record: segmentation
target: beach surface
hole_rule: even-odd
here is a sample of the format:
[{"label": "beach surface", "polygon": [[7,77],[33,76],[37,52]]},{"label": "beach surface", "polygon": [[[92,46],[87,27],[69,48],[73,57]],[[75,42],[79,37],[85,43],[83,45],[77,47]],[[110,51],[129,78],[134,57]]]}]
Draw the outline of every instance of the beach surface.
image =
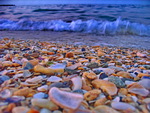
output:
[{"label": "beach surface", "polygon": [[5,37],[19,39],[30,40],[28,39],[36,40],[52,42],[59,43],[71,44],[78,45],[83,45],[94,46],[98,45],[103,46],[120,47],[128,48],[145,49],[150,49],[150,41],[149,39],[150,37],[134,36],[130,35],[119,35],[115,36],[97,35],[85,33],[73,32],[64,32],[46,31],[0,31],[0,38],[4,38]]}]

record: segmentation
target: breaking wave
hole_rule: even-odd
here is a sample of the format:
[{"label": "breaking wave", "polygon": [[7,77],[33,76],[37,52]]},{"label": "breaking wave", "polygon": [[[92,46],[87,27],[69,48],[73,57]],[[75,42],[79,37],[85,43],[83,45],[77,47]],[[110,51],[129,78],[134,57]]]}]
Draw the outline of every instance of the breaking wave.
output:
[{"label": "breaking wave", "polygon": [[150,36],[150,25],[146,25],[138,23],[133,23],[128,21],[122,20],[119,17],[117,20],[113,21],[105,21],[87,20],[88,21],[77,20],[69,22],[66,22],[62,20],[58,20],[42,21],[37,21],[25,20],[15,21],[4,19],[0,19],[0,30],[24,30],[43,31],[47,30],[56,31],[62,31],[77,32],[90,33],[94,34],[111,35],[131,35],[146,36]]}]

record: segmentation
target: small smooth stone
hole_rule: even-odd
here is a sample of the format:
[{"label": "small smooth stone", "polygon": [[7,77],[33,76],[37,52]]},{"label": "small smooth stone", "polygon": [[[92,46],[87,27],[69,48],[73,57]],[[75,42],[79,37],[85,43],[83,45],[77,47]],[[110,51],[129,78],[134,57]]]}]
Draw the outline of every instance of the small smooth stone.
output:
[{"label": "small smooth stone", "polygon": [[98,68],[98,69],[103,71],[103,72],[109,76],[110,75],[116,72],[115,71],[114,69],[106,68]]},{"label": "small smooth stone", "polygon": [[128,87],[128,92],[140,95],[141,96],[148,96],[149,95],[149,91],[146,89],[141,85],[137,83],[134,83],[129,86]]},{"label": "small smooth stone", "polygon": [[35,106],[42,108],[45,108],[51,110],[58,110],[59,107],[51,101],[50,101],[47,99],[31,99],[31,103],[34,107]]},{"label": "small smooth stone", "polygon": [[3,76],[0,76],[0,84],[1,84],[5,81],[10,79],[10,77],[5,75],[1,75]]},{"label": "small smooth stone", "polygon": [[117,97],[113,99],[113,102],[120,102],[120,97],[117,96]]},{"label": "small smooth stone", "polygon": [[126,80],[125,83],[127,85],[129,85],[136,82],[133,81],[130,81]]},{"label": "small smooth stone", "polygon": [[47,79],[47,81],[52,82],[59,82],[63,80],[59,77],[55,76],[51,76],[51,77]]},{"label": "small smooth stone", "polygon": [[6,99],[7,98],[12,96],[12,91],[8,89],[6,89],[0,92],[0,98]]},{"label": "small smooth stone", "polygon": [[17,103],[25,99],[25,97],[23,96],[13,96],[8,98],[4,101],[11,103]]},{"label": "small smooth stone", "polygon": [[136,96],[131,96],[131,97],[135,103],[136,101],[137,103],[138,99]]},{"label": "small smooth stone", "polygon": [[111,82],[104,80],[97,79],[92,81],[92,85],[96,88],[100,88],[101,89],[105,92],[110,95],[116,95],[118,90],[115,84]]},{"label": "small smooth stone", "polygon": [[124,71],[126,70],[120,67],[110,66],[107,68],[114,69],[116,71],[114,72]]},{"label": "small smooth stone", "polygon": [[33,78],[28,78],[25,82],[34,84],[35,83],[41,83],[43,79],[43,77],[42,76],[38,76]]},{"label": "small smooth stone", "polygon": [[52,83],[49,87],[49,88],[56,87],[61,88],[65,88],[70,87],[71,83],[68,81],[64,81],[66,82],[60,82]]},{"label": "small smooth stone", "polygon": [[34,66],[29,62],[27,62],[23,69],[26,70],[34,69],[33,68]]},{"label": "small smooth stone", "polygon": [[143,79],[138,82],[138,83],[144,87],[145,88],[149,90],[150,90],[150,79]]},{"label": "small smooth stone", "polygon": [[86,51],[86,49],[84,48],[82,48],[81,51]]},{"label": "small smooth stone", "polygon": [[112,102],[111,104],[112,108],[113,108],[117,110],[125,110],[130,109],[134,111],[137,109],[131,105],[127,103],[121,102]]},{"label": "small smooth stone", "polygon": [[12,113],[27,113],[30,109],[28,107],[24,106],[19,106],[14,108],[13,107]]},{"label": "small smooth stone", "polygon": [[84,91],[81,89],[77,89],[79,90],[74,90],[73,93],[77,93],[84,94]]},{"label": "small smooth stone", "polygon": [[30,71],[28,70],[24,70],[23,75],[23,77],[30,77],[32,75]]},{"label": "small smooth stone", "polygon": [[82,85],[82,80],[80,76],[76,76],[76,77],[71,78],[72,84],[73,82],[72,90],[76,90],[81,89]]},{"label": "small smooth stone", "polygon": [[42,86],[37,88],[38,91],[47,91],[48,89],[48,85],[44,85]]},{"label": "small smooth stone", "polygon": [[117,87],[122,88],[126,86],[124,82],[118,77],[114,76],[109,76],[108,79],[108,81],[113,82]]},{"label": "small smooth stone", "polygon": [[64,91],[62,91],[59,89],[55,87],[51,88],[48,94],[49,94],[51,100],[55,103],[63,108],[66,108],[74,110],[77,109],[83,100],[83,95],[75,93],[68,92]]},{"label": "small smooth stone", "polygon": [[99,67],[98,63],[93,62],[91,63],[90,63],[86,66],[89,68],[98,68]]},{"label": "small smooth stone", "polygon": [[117,73],[117,75],[125,78],[130,78],[128,79],[132,78],[130,75],[130,73],[123,71],[121,71]]},{"label": "small smooth stone", "polygon": [[99,76],[99,80],[100,79],[108,78],[108,74],[107,76],[104,72],[101,72]]},{"label": "small smooth stone", "polygon": [[94,69],[93,68],[93,72],[96,74],[101,74],[99,73],[104,72],[102,70]]},{"label": "small smooth stone", "polygon": [[48,98],[48,95],[42,92],[38,93],[37,93],[33,95],[33,98],[42,98],[40,99],[44,98]]},{"label": "small smooth stone", "polygon": [[100,105],[98,106],[93,109],[95,113],[119,113],[119,112],[110,107],[109,107],[105,105]]},{"label": "small smooth stone", "polygon": [[40,113],[53,113],[48,109],[44,108],[40,110]]}]

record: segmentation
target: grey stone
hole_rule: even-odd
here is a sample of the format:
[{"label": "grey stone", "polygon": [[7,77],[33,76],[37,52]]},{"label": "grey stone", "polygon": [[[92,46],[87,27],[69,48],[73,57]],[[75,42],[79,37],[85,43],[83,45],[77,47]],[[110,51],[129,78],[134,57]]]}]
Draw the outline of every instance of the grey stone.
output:
[{"label": "grey stone", "polygon": [[114,83],[117,87],[122,88],[126,86],[124,82],[118,77],[115,76],[112,76],[108,77],[108,79],[109,81]]}]

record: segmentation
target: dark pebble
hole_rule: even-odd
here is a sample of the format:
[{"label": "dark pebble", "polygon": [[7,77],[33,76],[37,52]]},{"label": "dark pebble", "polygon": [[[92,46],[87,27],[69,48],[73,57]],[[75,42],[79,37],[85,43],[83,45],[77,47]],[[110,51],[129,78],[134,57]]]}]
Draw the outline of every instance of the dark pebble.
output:
[{"label": "dark pebble", "polygon": [[70,87],[71,83],[71,81],[64,81],[66,82],[61,82],[53,83],[48,87],[50,88],[54,87],[61,88],[65,88]]},{"label": "dark pebble", "polygon": [[86,51],[86,49],[84,48],[82,48],[81,51]]},{"label": "dark pebble", "polygon": [[33,68],[34,66],[30,63],[28,61],[27,63],[23,69],[26,70],[34,69]]},{"label": "dark pebble", "polygon": [[9,76],[3,75],[4,76],[0,76],[0,84],[1,84],[5,81],[10,79]]},{"label": "dark pebble", "polygon": [[77,89],[79,90],[74,90],[73,93],[77,93],[84,94],[83,90],[81,89]]},{"label": "dark pebble", "polygon": [[108,75],[107,75],[103,72],[101,72],[99,78],[99,79],[103,79],[108,77]]}]

